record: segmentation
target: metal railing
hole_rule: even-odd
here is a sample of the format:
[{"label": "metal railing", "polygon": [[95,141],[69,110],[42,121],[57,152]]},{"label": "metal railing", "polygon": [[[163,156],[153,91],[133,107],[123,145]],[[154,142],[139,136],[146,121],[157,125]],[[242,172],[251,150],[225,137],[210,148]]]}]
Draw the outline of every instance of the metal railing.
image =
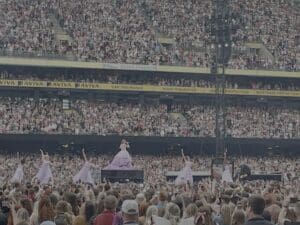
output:
[{"label": "metal railing", "polygon": [[[20,51],[10,51],[6,49],[0,48],[0,56],[5,57],[35,58],[39,59],[58,60],[74,61],[85,62],[89,62],[110,63],[115,63],[113,59],[111,60],[107,60],[103,61],[96,59],[98,58],[89,59],[85,59],[79,58],[72,54],[68,55],[69,54],[62,54],[45,51],[28,52]],[[188,64],[181,61],[177,59],[175,63],[163,62],[156,62],[148,63],[148,65],[165,65],[172,66],[193,67],[198,67],[193,65],[188,65]],[[289,68],[281,69],[277,67],[268,68],[262,67],[258,64],[255,68],[252,67],[248,69],[250,69],[272,71],[300,71],[300,68],[293,69]],[[142,65],[147,65],[147,63],[142,56],[139,61],[141,62],[139,63],[135,63],[133,64]],[[239,49],[234,48],[233,53],[238,53],[244,52]],[[131,64],[125,62],[121,64]]]}]

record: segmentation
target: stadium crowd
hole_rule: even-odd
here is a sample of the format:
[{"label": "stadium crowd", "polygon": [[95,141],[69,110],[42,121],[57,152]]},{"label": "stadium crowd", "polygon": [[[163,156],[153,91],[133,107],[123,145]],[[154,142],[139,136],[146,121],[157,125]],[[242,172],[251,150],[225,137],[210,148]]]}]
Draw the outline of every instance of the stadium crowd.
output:
[{"label": "stadium crowd", "polygon": [[[145,179],[147,183],[153,183],[166,182],[166,178],[165,174],[169,171],[179,171],[183,166],[182,158],[174,153],[172,154],[158,156],[141,154],[133,156],[132,160],[136,169],[144,170],[145,174]],[[277,156],[270,157],[262,156],[258,158],[251,156],[247,157],[231,156],[235,163],[234,171],[237,173],[240,165],[244,164],[250,166],[252,173],[259,173],[264,172],[268,174],[273,173],[289,173],[293,177],[299,176],[300,170],[297,156],[293,158],[284,157],[279,159]],[[25,175],[25,182],[35,182],[35,175],[41,163],[37,154],[26,154],[18,157],[14,154],[0,154],[1,168],[1,182],[4,183],[9,182],[13,175],[16,166],[19,162],[20,158],[25,159],[26,162],[23,167]],[[80,156],[73,154],[64,155],[60,154],[51,155],[51,166],[54,179],[53,184],[60,186],[66,183],[72,182],[73,176],[79,171],[83,164]],[[192,170],[197,171],[207,172],[211,170],[211,157],[204,155],[195,155],[192,159],[193,163]],[[104,154],[96,155],[93,154],[90,159],[93,164],[98,166],[94,170],[96,171],[108,165],[113,155]],[[145,160],[150,164],[144,164]],[[284,179],[288,179],[286,176]]]},{"label": "stadium crowd", "polygon": [[[5,152],[0,148],[0,225],[243,225],[300,225],[300,168],[299,157],[261,157],[231,156],[234,163],[234,174],[238,176],[242,165],[250,166],[252,173],[277,173],[282,175],[282,181],[258,180],[253,181],[237,179],[233,182],[221,182],[212,178],[181,185],[166,180],[167,171],[178,171],[190,163],[193,171],[211,172],[211,156],[193,155],[190,161],[172,154],[158,156],[132,155],[132,161],[136,169],[144,170],[145,180],[144,184],[100,182],[98,171],[111,163],[112,155],[92,154],[85,161],[75,153],[49,155],[42,152],[42,161],[37,154],[14,154]],[[42,0],[0,0],[0,55],[28,54],[32,56],[62,56],[81,61],[158,65],[162,64],[204,67],[209,68],[211,60],[210,51],[212,46],[209,32],[212,0]],[[67,99],[71,103],[66,106],[60,98],[42,98],[0,97],[0,134],[52,134],[140,136],[215,137],[215,107],[208,104],[172,104],[103,101],[94,99]],[[299,10],[290,0],[230,0],[231,13],[233,53],[228,66],[234,69],[273,69],[291,71],[300,71],[300,19]],[[262,104],[257,105],[232,103],[226,109],[226,123],[227,135],[237,138],[300,139],[300,109],[297,105],[291,107]],[[168,86],[215,88],[212,78],[202,78],[162,75],[143,76],[85,71],[69,72],[30,74],[4,72],[1,67],[0,79],[87,82],[101,82],[117,84],[146,84]],[[226,78],[226,88],[239,88],[300,91],[299,80],[283,80]],[[91,166],[95,183],[74,182],[73,177],[80,169]],[[42,185],[37,179],[37,171],[47,164],[53,173],[51,182]],[[24,169],[24,178],[21,183],[11,182],[17,167]],[[68,40],[59,40],[65,31]]]},{"label": "stadium crowd", "polygon": [[[7,53],[16,52],[27,52],[38,55],[47,54],[72,54],[80,61],[100,61],[118,63],[151,64],[162,64],[210,67],[210,36],[207,32],[212,2],[208,0],[202,1],[187,1],[182,0],[174,2],[170,0],[114,1],[107,0],[98,2],[92,0],[82,1],[69,0],[65,1],[59,0],[43,2],[39,0],[33,1],[24,0],[20,1],[9,0],[4,2],[0,5],[0,25],[1,29],[0,36],[0,48]],[[268,0],[260,1],[231,1],[232,21],[232,37],[235,51],[229,64],[229,68],[250,69],[255,69],[259,68],[287,70],[292,71],[300,69],[299,58],[299,16],[291,1],[274,1]],[[57,19],[62,28],[72,39],[71,43],[59,41],[56,37],[56,32],[53,17]],[[256,42],[263,43],[270,54],[264,54],[258,51],[249,51],[245,45],[249,42]],[[173,43],[166,45],[160,42],[160,37],[171,39]]]},{"label": "stadium crowd", "polygon": [[[58,99],[46,99],[16,98],[2,97],[0,100],[0,133],[37,133],[60,134],[73,134],[77,135],[82,134],[107,135],[175,136],[192,137],[213,137],[215,128],[214,107],[210,105],[190,105],[176,104],[168,109],[167,105],[159,104],[141,104],[125,102],[121,103],[107,102],[103,102],[95,100],[78,99],[70,102],[70,110],[64,110],[62,101]],[[281,138],[288,139],[300,137],[299,128],[300,114],[299,109],[295,109],[282,107],[241,105],[233,105],[227,107],[227,130],[230,136],[240,138]]]},{"label": "stadium crowd", "polygon": [[46,2],[42,1],[17,1],[14,0],[10,1],[1,2],[0,7],[0,29],[1,27],[0,35],[0,49],[10,52],[18,52],[20,53],[25,52],[31,54],[42,55],[46,53],[59,53],[60,49],[55,40],[55,33],[52,22],[49,17],[48,6]]},{"label": "stadium crowd", "polygon": [[[33,179],[40,164],[39,155],[33,154],[19,156],[6,154],[0,154],[1,168],[1,206],[0,219],[1,225],[15,225],[19,224],[28,225],[50,224],[73,225],[118,225],[129,224],[127,216],[129,209],[133,210],[130,224],[138,225],[183,225],[244,224],[246,220],[254,219],[279,225],[298,224],[300,220],[299,190],[299,163],[297,158],[274,157],[276,158],[240,157],[234,157],[236,170],[242,164],[247,164],[255,171],[261,171],[261,167],[268,172],[281,172],[284,176],[284,183],[276,181],[239,181],[221,184],[214,180],[205,179],[192,185],[180,186],[174,186],[174,182],[167,182],[165,178],[165,171],[179,170],[182,163],[182,158],[173,155],[163,156],[149,156],[141,155],[133,156],[133,161],[136,168],[144,169],[146,179],[143,185],[130,182],[123,184],[97,181],[94,186],[88,184],[72,183],[72,177],[80,168],[83,163],[82,159],[75,155],[50,155],[51,167],[54,179],[50,184],[42,186]],[[194,171],[205,171],[210,170],[211,158],[206,156],[196,156],[192,158]],[[23,166],[25,182],[21,184],[10,184],[10,178],[22,158],[26,162]],[[106,155],[91,156],[91,161],[100,168],[106,166],[111,156]],[[249,207],[259,207],[260,211],[256,217],[252,219]],[[251,206],[252,198],[259,199],[259,206]],[[134,200],[129,202],[125,200]]]}]

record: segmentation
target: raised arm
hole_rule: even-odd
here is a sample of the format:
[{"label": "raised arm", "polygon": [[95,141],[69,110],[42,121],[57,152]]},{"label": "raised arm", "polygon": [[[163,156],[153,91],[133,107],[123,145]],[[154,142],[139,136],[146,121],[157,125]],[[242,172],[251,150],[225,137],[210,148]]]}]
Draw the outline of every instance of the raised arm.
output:
[{"label": "raised arm", "polygon": [[18,221],[17,215],[15,207],[15,203],[13,199],[11,203],[10,202],[10,207],[11,211],[12,219],[13,224],[17,224],[21,221]]},{"label": "raised arm", "polygon": [[82,149],[82,154],[85,161],[85,162],[88,161],[85,153],[85,149],[83,147]]},{"label": "raised arm", "polygon": [[224,155],[224,159],[223,164],[224,166],[227,162],[227,149],[225,149]]},{"label": "raised arm", "polygon": [[40,149],[41,154],[43,161],[45,157],[44,158],[44,153],[42,149]]},{"label": "raised arm", "polygon": [[186,162],[186,158],[184,154],[183,149],[181,149],[182,159],[183,157],[184,162]]}]

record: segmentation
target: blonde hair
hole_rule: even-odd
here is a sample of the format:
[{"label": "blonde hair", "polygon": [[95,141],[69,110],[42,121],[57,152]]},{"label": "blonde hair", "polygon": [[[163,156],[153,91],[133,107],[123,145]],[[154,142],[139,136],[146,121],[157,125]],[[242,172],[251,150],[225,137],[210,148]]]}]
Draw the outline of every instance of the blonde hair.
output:
[{"label": "blonde hair", "polygon": [[195,217],[194,224],[197,225],[211,225],[213,224],[211,215],[212,211],[211,213],[211,208],[207,206],[201,206],[199,209],[199,210],[196,216]]},{"label": "blonde hair", "polygon": [[75,217],[75,219],[73,221],[72,225],[86,225],[86,221],[84,217],[80,215],[80,216]]},{"label": "blonde hair", "polygon": [[149,206],[146,212],[146,220],[151,218],[151,216],[156,215],[157,217],[158,213],[158,208],[156,206],[152,205],[150,206]]},{"label": "blonde hair", "polygon": [[272,205],[266,208],[267,212],[268,210],[271,215],[271,219],[274,224],[277,224],[280,211],[281,211],[281,209],[278,205],[274,204],[272,204]]},{"label": "blonde hair", "polygon": [[95,202],[96,200],[95,194],[94,194],[93,190],[89,190],[85,192],[84,196],[86,200],[86,201],[90,201]]},{"label": "blonde hair", "polygon": [[246,219],[246,215],[245,215],[244,211],[240,210],[237,210],[233,213],[232,218],[231,225],[240,225],[244,224]]},{"label": "blonde hair", "polygon": [[38,219],[39,205],[39,201],[36,201],[33,206],[33,210],[32,213],[30,217],[30,224],[33,225],[37,225],[38,223]]},{"label": "blonde hair", "polygon": [[165,215],[164,218],[168,219],[171,224],[172,225],[177,225],[179,223],[180,219],[180,210],[179,206],[173,203],[168,203],[166,207]]},{"label": "blonde hair", "polygon": [[50,202],[49,198],[43,198],[39,201],[38,210],[38,222],[41,223],[48,220],[53,221],[55,214],[53,207]]},{"label": "blonde hair", "polygon": [[29,222],[29,215],[28,211],[24,208],[20,208],[17,212],[16,215],[18,223],[23,222]]},{"label": "blonde hair", "polygon": [[220,212],[223,222],[224,225],[231,225],[231,218],[232,214],[231,216],[232,212],[231,214],[231,208],[228,204],[224,204],[221,208],[221,211]]},{"label": "blonde hair", "polygon": [[55,209],[56,213],[62,213],[69,212],[68,202],[62,200],[60,201],[56,204],[56,205]]},{"label": "blonde hair", "polygon": [[185,210],[185,218],[193,217],[197,214],[198,210],[198,208],[196,204],[192,203],[190,204],[189,204]]}]

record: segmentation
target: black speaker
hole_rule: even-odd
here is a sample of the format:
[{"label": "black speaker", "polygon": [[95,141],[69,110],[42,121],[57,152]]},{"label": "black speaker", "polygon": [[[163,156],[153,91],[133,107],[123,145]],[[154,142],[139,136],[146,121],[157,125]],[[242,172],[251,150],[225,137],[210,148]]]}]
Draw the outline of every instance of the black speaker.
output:
[{"label": "black speaker", "polygon": [[227,119],[226,124],[227,124],[227,128],[232,128],[232,124],[231,119]]},{"label": "black speaker", "polygon": [[[206,179],[211,177],[211,175],[209,171],[204,172],[194,171],[193,174],[193,181],[196,182],[203,180],[201,179]],[[166,174],[166,179],[167,181],[171,181],[171,182],[175,181],[177,177],[179,174],[179,172],[177,171],[168,171]]]},{"label": "black speaker", "polygon": [[137,183],[143,183],[144,181],[144,171],[142,170],[101,170],[101,179],[103,183],[105,181],[103,180],[109,181],[112,183],[117,182],[122,183],[126,183],[129,181]]},{"label": "black speaker", "polygon": [[241,164],[240,167],[240,174],[243,175],[250,176],[251,174],[251,169],[248,165],[244,164]]},{"label": "black speaker", "polygon": [[281,174],[277,174],[273,173],[274,174],[252,174],[246,179],[249,180],[273,180],[280,181],[282,180],[282,176]]}]

